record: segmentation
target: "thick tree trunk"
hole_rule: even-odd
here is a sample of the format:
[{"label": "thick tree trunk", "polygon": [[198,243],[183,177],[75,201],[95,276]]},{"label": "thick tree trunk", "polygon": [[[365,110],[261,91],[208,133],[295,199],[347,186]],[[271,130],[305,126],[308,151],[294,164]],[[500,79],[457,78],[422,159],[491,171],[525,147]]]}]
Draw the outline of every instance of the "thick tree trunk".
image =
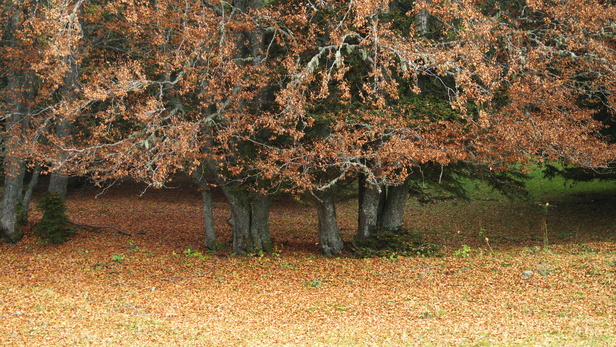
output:
[{"label": "thick tree trunk", "polygon": [[[273,252],[273,247],[269,231],[269,196],[256,196],[248,192],[232,185],[226,185],[222,181],[223,190],[230,205],[232,218],[229,222],[233,230],[233,253],[238,254],[248,254],[260,252]],[[261,64],[264,56],[263,29],[253,28],[242,31],[233,38],[238,48],[235,56],[247,66],[251,64],[256,66]],[[237,10],[245,13],[262,8],[265,0],[235,0],[231,2]],[[257,112],[267,101],[265,93],[259,92],[252,101],[241,101],[240,105],[246,108],[246,112]],[[234,155],[241,156],[240,152]]]},{"label": "thick tree trunk", "polygon": [[315,202],[318,214],[319,236],[319,250],[326,256],[332,256],[338,254],[343,248],[343,242],[339,232],[336,213],[335,205],[332,192],[327,191],[315,192]]},{"label": "thick tree trunk", "polygon": [[19,72],[15,72],[9,76],[8,97],[10,112],[5,121],[4,146],[6,150],[4,160],[4,173],[5,177],[2,204],[2,215],[0,219],[0,235],[12,243],[17,243],[24,236],[19,224],[23,198],[23,188],[26,164],[21,154],[21,146],[28,121],[27,115],[29,108],[25,103],[32,99],[33,89],[30,76],[19,75]]},{"label": "thick tree trunk", "polygon": [[359,189],[358,228],[356,236],[357,240],[365,239],[376,233],[396,232],[402,229],[405,211],[406,203],[409,197],[408,182],[402,184],[397,186],[386,186],[377,187],[373,185],[367,185],[364,179],[360,177]]},{"label": "thick tree trunk", "polygon": [[217,240],[216,235],[214,219],[213,211],[212,194],[211,190],[209,188],[201,188],[202,203],[203,207],[203,211],[205,234],[205,245],[208,249],[213,250],[217,250],[220,246]]},{"label": "thick tree trunk", "polygon": [[[429,15],[427,11],[428,10],[422,9],[415,16],[415,22],[417,27],[417,31],[423,36],[427,35],[429,32]],[[430,0],[419,0],[420,2],[424,2],[428,4],[429,4],[433,1]]]},{"label": "thick tree trunk", "polygon": [[378,230],[381,201],[381,191],[380,187],[370,184],[366,181],[365,176],[362,175],[359,180],[359,194],[358,229],[355,239],[360,240],[367,238]]},{"label": "thick tree trunk", "polygon": [[273,244],[269,230],[269,222],[270,200],[269,196],[259,196],[253,201],[252,206],[251,233],[254,244],[254,248],[271,254],[274,251]]},{"label": "thick tree trunk", "polygon": [[260,196],[256,198],[250,197],[247,192],[239,191],[233,187],[224,187],[223,190],[230,205],[231,213],[231,218],[230,222],[233,232],[233,253],[243,255],[260,252],[273,252],[273,246],[269,230],[269,197],[265,196]]},{"label": "thick tree trunk", "polygon": [[2,218],[0,219],[1,235],[11,243],[17,243],[23,237],[23,233],[18,222],[19,220],[20,209],[23,196],[23,186],[25,170],[25,164],[24,160],[10,156],[4,158],[4,166],[5,176],[2,205]]},{"label": "thick tree trunk", "polygon": [[380,220],[380,228],[382,232],[395,232],[402,229],[405,209],[406,203],[409,197],[409,190],[406,182],[398,186],[390,186],[387,190],[387,196]]},{"label": "thick tree trunk", "polygon": [[53,172],[50,177],[48,192],[57,194],[64,199],[66,197],[68,184],[68,176],[65,175],[59,172]]},{"label": "thick tree trunk", "polygon": [[253,242],[250,231],[251,221],[251,213],[250,204],[247,196],[243,196],[232,188],[224,187],[223,190],[230,206],[231,212],[231,218],[229,222],[232,226],[233,238],[233,253],[241,255],[252,253],[254,251],[253,246]]},{"label": "thick tree trunk", "polygon": [[[215,177],[218,176],[216,164],[210,161],[206,161],[199,169],[194,171],[191,176],[198,185],[200,189],[202,198],[203,211],[205,234],[205,246],[211,250],[216,250],[220,249],[221,245],[217,240],[217,236],[215,228],[215,223],[213,211],[213,205],[211,185],[206,178],[206,173],[211,176]],[[221,179],[219,183],[224,183]]]}]

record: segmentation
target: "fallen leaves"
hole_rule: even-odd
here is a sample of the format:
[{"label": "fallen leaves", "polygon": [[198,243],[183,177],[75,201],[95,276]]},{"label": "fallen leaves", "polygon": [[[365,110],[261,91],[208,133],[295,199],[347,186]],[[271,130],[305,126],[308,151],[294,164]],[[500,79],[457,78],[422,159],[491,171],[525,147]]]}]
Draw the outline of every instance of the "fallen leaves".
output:
[{"label": "fallen leaves", "polygon": [[[454,246],[441,258],[323,258],[313,245],[317,235],[305,227],[315,218],[313,210],[286,201],[272,211],[272,233],[277,241],[277,256],[239,257],[221,253],[209,253],[200,246],[203,238],[198,192],[189,188],[169,191],[150,191],[140,199],[131,186],[122,186],[95,200],[87,189],[71,195],[68,207],[72,219],[94,224],[116,225],[130,231],[145,229],[147,234],[128,236],[111,231],[80,231],[70,242],[54,247],[40,245],[29,233],[20,245],[0,245],[0,341],[5,344],[67,345],[72,344],[121,345],[381,345],[572,344],[606,345],[615,342],[616,246],[610,242],[552,245],[549,252],[512,245],[503,248],[492,235],[494,254],[477,252],[480,246],[470,243],[462,222],[455,226],[460,231],[455,242],[472,245],[468,258],[453,256]],[[214,202],[221,241],[230,239],[224,206],[219,200]],[[345,232],[345,240],[353,236],[352,203],[340,204],[341,222],[351,225]],[[533,272],[528,278],[521,277],[525,272]]]}]

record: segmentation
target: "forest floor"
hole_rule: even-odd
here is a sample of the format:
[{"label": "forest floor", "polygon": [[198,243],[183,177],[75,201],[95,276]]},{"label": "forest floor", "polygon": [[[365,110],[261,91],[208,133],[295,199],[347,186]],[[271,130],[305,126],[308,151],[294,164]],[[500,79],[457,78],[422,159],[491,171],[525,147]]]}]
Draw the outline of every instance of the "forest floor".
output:
[{"label": "forest floor", "polygon": [[[356,259],[347,251],[335,258],[326,258],[318,254],[316,211],[308,205],[284,199],[274,205],[271,216],[271,232],[276,242],[276,254],[259,256],[234,256],[227,251],[208,253],[204,248],[200,196],[195,188],[183,182],[173,189],[143,191],[134,184],[117,184],[98,197],[99,189],[83,188],[69,192],[67,207],[72,222],[116,227],[134,235],[123,235],[115,230],[81,228],[70,241],[57,246],[43,245],[28,231],[23,241],[16,245],[0,244],[0,345],[60,346],[75,345],[118,346],[235,346],[416,346],[553,346],[616,345],[616,185],[580,185],[564,190],[559,182],[533,183],[539,205],[550,203],[547,214],[534,202],[507,200],[484,189],[470,201],[444,201],[431,205],[408,204],[406,226],[442,247],[434,256]],[[339,224],[345,240],[351,242],[356,224],[356,200],[350,198],[338,204]],[[229,243],[228,207],[221,198],[214,200],[220,241]],[[31,223],[40,219],[41,212],[33,209]]]}]

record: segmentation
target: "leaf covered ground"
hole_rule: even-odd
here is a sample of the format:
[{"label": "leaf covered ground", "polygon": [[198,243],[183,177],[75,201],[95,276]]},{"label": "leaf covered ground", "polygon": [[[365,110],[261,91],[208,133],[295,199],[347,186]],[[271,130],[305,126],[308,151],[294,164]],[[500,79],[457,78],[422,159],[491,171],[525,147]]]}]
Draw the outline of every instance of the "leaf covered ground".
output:
[{"label": "leaf covered ground", "polygon": [[[395,346],[400,345],[442,346],[535,345],[616,345],[616,189],[593,191],[579,187],[568,190],[566,199],[545,189],[538,204],[552,203],[547,213],[533,203],[504,200],[492,194],[469,201],[446,201],[431,205],[409,204],[406,225],[441,247],[437,255],[426,257],[388,257],[357,259],[347,252],[336,258],[324,258],[316,252],[316,213],[312,207],[285,199],[274,205],[271,218],[271,231],[276,243],[276,254],[250,257],[233,256],[227,251],[208,253],[202,246],[203,235],[199,194],[191,185],[181,184],[175,189],[143,191],[133,184],[118,184],[96,198],[98,189],[82,188],[70,192],[67,207],[71,220],[78,223],[114,226],[134,235],[127,236],[110,229],[80,229],[69,242],[55,246],[43,245],[29,232],[19,245],[0,244],[0,345],[106,345],[110,346],[213,345]],[[338,203],[339,221],[344,240],[353,240],[356,201],[352,199]],[[223,199],[215,200],[215,209],[221,242],[229,242],[228,211]],[[41,212],[34,210],[30,220],[39,221]],[[547,224],[547,239],[543,228]]]}]

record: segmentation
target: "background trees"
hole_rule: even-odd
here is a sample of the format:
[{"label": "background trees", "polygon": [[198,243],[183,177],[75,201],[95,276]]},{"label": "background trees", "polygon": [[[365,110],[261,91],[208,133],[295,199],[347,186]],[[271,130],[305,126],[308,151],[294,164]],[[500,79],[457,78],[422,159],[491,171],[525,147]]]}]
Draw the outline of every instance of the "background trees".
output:
[{"label": "background trees", "polygon": [[13,227],[27,163],[39,164],[56,175],[87,175],[98,183],[129,176],[160,188],[177,172],[191,173],[203,190],[208,246],[216,245],[211,213],[209,187],[222,186],[231,206],[235,253],[246,253],[272,250],[267,226],[269,197],[276,192],[310,193],[319,208],[321,248],[325,254],[336,254],[342,247],[336,223],[333,195],[338,184],[344,180],[359,179],[360,198],[358,238],[362,238],[379,229],[399,229],[409,183],[427,167],[442,168],[462,163],[485,172],[499,172],[529,161],[559,161],[590,168],[602,167],[615,158],[613,144],[601,132],[603,124],[594,117],[599,109],[604,120],[614,115],[614,5],[579,1],[567,3],[433,0],[429,1],[242,1],[226,2],[161,0],[153,2],[66,1],[47,5],[14,1],[2,9],[3,90],[5,181],[2,225],[4,234],[15,243],[20,237]]}]

